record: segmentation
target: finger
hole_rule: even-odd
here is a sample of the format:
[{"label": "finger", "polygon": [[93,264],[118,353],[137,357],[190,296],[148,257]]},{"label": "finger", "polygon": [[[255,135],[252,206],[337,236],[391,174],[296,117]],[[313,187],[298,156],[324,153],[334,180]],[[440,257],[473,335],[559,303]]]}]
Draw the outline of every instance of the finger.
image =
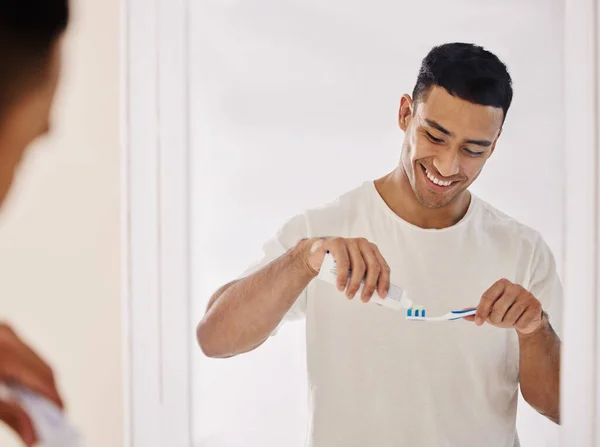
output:
[{"label": "finger", "polygon": [[54,381],[54,374],[50,366],[29,346],[23,342],[19,340],[21,347],[26,359],[33,369],[35,369],[39,373],[41,377],[48,381]]},{"label": "finger", "polygon": [[529,306],[528,306],[517,321],[516,320],[515,327],[518,329],[525,329],[532,322],[535,317],[534,313],[532,311]]},{"label": "finger", "polygon": [[9,380],[18,383],[47,398],[62,408],[64,407],[63,402],[57,390],[54,375],[51,368],[28,346],[19,339],[15,337],[11,342],[10,349],[11,361],[7,363],[2,375]]},{"label": "finger", "polygon": [[372,244],[373,252],[376,258],[379,263],[381,271],[379,277],[377,286],[378,294],[381,298],[387,297],[389,290],[390,285],[391,271],[389,266],[380,252],[378,248],[375,244]]},{"label": "finger", "polygon": [[7,382],[19,384],[28,389],[46,398],[57,405],[59,408],[63,409],[64,405],[55,385],[42,380],[39,375],[32,371],[19,366],[19,364],[15,363],[7,367],[5,374]]},{"label": "finger", "polygon": [[[462,318],[467,321],[472,322],[475,320],[475,315],[470,315]],[[473,310],[476,308],[470,307],[469,308],[465,308],[461,309],[464,311],[469,310]]]},{"label": "finger", "polygon": [[505,326],[504,318],[507,312],[515,302],[520,292],[520,288],[512,284],[506,286],[500,297],[493,303],[488,319],[493,324],[499,326]]},{"label": "finger", "polygon": [[380,265],[375,255],[371,245],[368,241],[364,240],[359,243],[359,247],[364,261],[366,265],[366,275],[362,294],[361,298],[363,302],[368,302],[371,298],[377,286],[381,271]]},{"label": "finger", "polygon": [[24,410],[14,402],[0,401],[0,420],[10,427],[23,441],[27,447],[32,447],[36,444],[37,440],[36,434],[31,420]]},{"label": "finger", "polygon": [[523,315],[531,302],[526,299],[526,297],[520,296],[516,300],[512,306],[508,310],[504,318],[503,323],[508,326],[511,327],[515,326],[519,320]]},{"label": "finger", "polygon": [[357,243],[352,241],[348,241],[347,246],[352,272],[346,293],[347,297],[351,299],[353,298],[360,287],[366,271],[366,265]]},{"label": "finger", "polygon": [[339,291],[345,291],[348,283],[349,272],[350,268],[350,261],[345,243],[343,242],[341,238],[334,238],[325,242],[325,246],[331,253],[336,262],[337,274],[337,287]]},{"label": "finger", "polygon": [[64,409],[64,403],[58,391],[54,373],[50,366],[36,353],[27,345],[23,343],[23,348],[27,358],[35,372],[39,375],[43,384],[42,394],[52,401],[62,409]]},{"label": "finger", "polygon": [[495,302],[502,294],[506,286],[506,280],[499,280],[493,285],[483,294],[477,309],[475,316],[475,324],[481,326],[487,319],[490,313],[492,307]]},{"label": "finger", "polygon": [[314,275],[318,275],[321,269],[322,264],[326,253],[324,246],[325,242],[325,238],[316,238],[318,239],[307,240],[310,245],[309,252],[305,254],[306,258],[306,262],[308,266]]},{"label": "finger", "polygon": [[540,303],[535,301],[529,303],[530,304],[520,317],[515,324],[515,328],[522,333],[526,334],[530,333],[534,331],[538,328],[542,321],[542,309]]}]

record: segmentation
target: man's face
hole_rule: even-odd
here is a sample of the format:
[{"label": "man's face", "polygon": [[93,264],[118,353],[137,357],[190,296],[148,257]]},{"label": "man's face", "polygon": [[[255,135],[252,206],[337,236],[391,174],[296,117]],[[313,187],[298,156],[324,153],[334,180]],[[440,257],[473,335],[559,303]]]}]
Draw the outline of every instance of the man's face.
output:
[{"label": "man's face", "polygon": [[466,190],[478,176],[487,160],[492,153],[500,133],[503,120],[503,112],[501,108],[473,104],[451,95],[442,87],[432,87],[428,93],[415,104],[407,94],[402,99],[399,117],[399,125],[405,133],[401,162],[418,201],[427,208],[439,208],[450,204]]},{"label": "man's face", "polygon": [[36,85],[32,85],[20,95],[18,99],[7,105],[7,109],[3,111],[2,118],[0,122],[0,204],[1,206],[12,185],[15,174],[27,148],[34,140],[48,132],[50,125],[50,113],[60,75],[62,39],[58,39],[48,63],[47,69]]}]

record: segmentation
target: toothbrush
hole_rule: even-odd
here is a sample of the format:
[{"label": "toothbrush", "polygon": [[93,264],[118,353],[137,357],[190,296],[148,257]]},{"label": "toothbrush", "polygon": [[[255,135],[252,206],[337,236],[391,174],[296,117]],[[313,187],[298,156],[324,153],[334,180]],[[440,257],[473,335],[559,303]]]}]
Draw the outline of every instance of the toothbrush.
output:
[{"label": "toothbrush", "polygon": [[[382,299],[375,293],[368,302],[373,303],[395,310],[400,310],[411,309],[413,303],[407,296],[406,292],[403,289],[391,283],[386,299]],[[332,285],[337,285],[337,267],[336,262],[332,255],[328,252],[325,257],[319,273],[318,278],[327,282]],[[362,291],[364,284],[364,278],[360,285],[359,292]]]},{"label": "toothbrush", "polygon": [[426,317],[426,310],[421,306],[414,306],[407,310],[406,320],[415,321],[449,321],[458,320],[463,318],[469,316],[475,315],[477,309],[476,308],[461,310],[454,310],[447,313],[441,316],[435,317]]},{"label": "toothbrush", "polygon": [[[437,317],[427,317],[425,307],[414,305],[412,301],[407,297],[407,293],[397,285],[391,284],[387,296],[384,300],[375,294],[369,299],[369,303],[373,303],[395,310],[406,310],[406,319],[413,321],[448,321],[457,320],[476,314],[476,308],[463,310],[454,310],[444,315]],[[318,278],[335,286],[337,285],[337,267],[336,262],[331,253],[327,252],[319,273]],[[359,288],[359,292],[362,291],[364,284],[364,279]]]}]

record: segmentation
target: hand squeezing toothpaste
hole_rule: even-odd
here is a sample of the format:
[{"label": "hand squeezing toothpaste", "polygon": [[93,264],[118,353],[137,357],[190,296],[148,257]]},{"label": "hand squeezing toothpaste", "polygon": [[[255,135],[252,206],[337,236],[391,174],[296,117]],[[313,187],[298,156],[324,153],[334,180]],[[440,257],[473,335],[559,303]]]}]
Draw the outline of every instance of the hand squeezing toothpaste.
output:
[{"label": "hand squeezing toothpaste", "polygon": [[[448,321],[459,320],[476,314],[476,308],[460,310],[453,310],[444,315],[436,317],[428,317],[425,308],[419,305],[414,305],[412,300],[408,298],[408,294],[402,288],[390,282],[387,296],[384,298],[374,295],[368,301],[395,310],[406,310],[406,319],[413,321],[428,321],[432,322],[439,321]],[[338,273],[337,264],[332,254],[328,252],[325,256],[323,263],[319,272],[318,278],[336,286],[338,279]],[[363,291],[365,283],[364,278],[359,285],[359,292]],[[350,269],[347,276],[352,277],[352,272]]]},{"label": "hand squeezing toothpaste", "polygon": [[41,395],[37,394],[22,386],[16,385],[10,385],[0,382],[0,399],[9,402],[14,402],[22,408],[28,415],[31,420],[34,429],[39,443],[42,447],[81,447],[81,440],[78,432],[68,421],[60,408],[50,400]]},{"label": "hand squeezing toothpaste", "polygon": [[22,440],[25,446],[56,447],[81,447],[81,441],[76,429],[70,425],[63,410],[63,402],[56,385],[55,376],[50,366],[8,325],[0,322],[0,421],[10,426]]},{"label": "hand squeezing toothpaste", "polygon": [[[399,287],[390,283],[387,297],[383,298],[376,295],[370,297],[369,301],[395,310],[404,309],[411,309],[413,302],[407,296],[406,292]],[[332,254],[331,253],[327,253],[323,261],[323,263],[319,272],[318,278],[327,282],[333,285],[337,285],[338,273],[337,264]],[[363,291],[365,283],[364,278],[359,285],[359,293]],[[352,271],[350,270],[348,275],[352,278]]]}]

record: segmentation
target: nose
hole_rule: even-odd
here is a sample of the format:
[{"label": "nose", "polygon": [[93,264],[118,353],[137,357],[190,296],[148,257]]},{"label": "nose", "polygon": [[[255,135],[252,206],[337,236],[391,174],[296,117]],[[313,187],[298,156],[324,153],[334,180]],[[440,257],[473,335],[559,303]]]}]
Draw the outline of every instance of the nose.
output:
[{"label": "nose", "polygon": [[440,151],[437,155],[433,160],[433,164],[440,174],[445,177],[451,177],[457,175],[459,172],[459,156],[457,151],[451,150],[447,150],[445,151]]}]

